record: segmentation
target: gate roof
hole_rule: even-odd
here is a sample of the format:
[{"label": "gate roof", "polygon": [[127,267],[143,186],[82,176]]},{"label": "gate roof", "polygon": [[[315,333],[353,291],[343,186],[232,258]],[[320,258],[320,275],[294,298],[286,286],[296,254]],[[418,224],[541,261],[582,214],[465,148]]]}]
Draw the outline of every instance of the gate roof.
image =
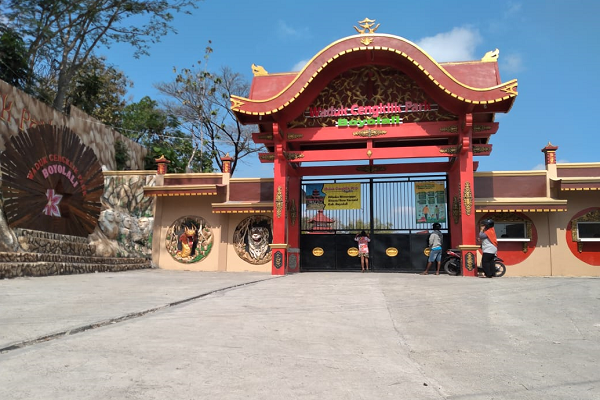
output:
[{"label": "gate roof", "polygon": [[493,114],[497,112],[508,113],[517,95],[517,79],[501,83],[497,62],[497,51],[488,53],[483,59],[478,61],[439,63],[415,44],[403,38],[394,35],[370,33],[350,36],[339,40],[326,47],[314,56],[300,72],[269,74],[261,67],[253,66],[255,74],[248,99],[237,96],[231,96],[231,108],[242,123],[253,124],[270,124],[275,121],[284,122],[290,121],[305,111],[313,100],[330,81],[343,72],[353,68],[368,66],[383,66],[395,68],[409,76],[430,96],[443,108],[456,115],[468,113],[489,115],[489,118],[478,118],[478,120],[493,121]]}]

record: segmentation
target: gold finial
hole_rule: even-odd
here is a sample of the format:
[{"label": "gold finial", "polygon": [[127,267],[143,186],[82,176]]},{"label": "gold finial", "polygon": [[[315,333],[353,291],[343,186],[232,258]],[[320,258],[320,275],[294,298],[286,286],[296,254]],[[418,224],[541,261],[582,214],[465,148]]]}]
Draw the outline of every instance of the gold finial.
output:
[{"label": "gold finial", "polygon": [[254,76],[261,76],[268,75],[268,73],[263,67],[258,65],[252,64],[252,71]]},{"label": "gold finial", "polygon": [[359,21],[358,22],[362,29],[360,29],[355,26],[354,27],[356,31],[360,34],[370,34],[375,33],[375,32],[381,24],[376,24],[378,25],[373,28],[373,27],[375,20],[372,20],[368,18],[363,19],[365,20]]},{"label": "gold finial", "polygon": [[495,50],[487,52],[481,60],[481,61],[486,62],[494,62],[498,61],[499,53],[499,49],[495,49]]}]

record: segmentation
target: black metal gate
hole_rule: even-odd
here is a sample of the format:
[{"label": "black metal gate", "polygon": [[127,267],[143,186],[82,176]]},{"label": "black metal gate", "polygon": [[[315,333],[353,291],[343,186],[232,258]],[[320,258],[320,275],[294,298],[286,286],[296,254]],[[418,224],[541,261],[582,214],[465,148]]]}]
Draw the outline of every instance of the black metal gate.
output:
[{"label": "black metal gate", "polygon": [[[371,269],[375,271],[406,272],[415,272],[424,270],[427,260],[423,253],[431,226],[430,222],[418,222],[415,192],[415,182],[434,182],[444,184],[444,200],[438,201],[442,206],[429,211],[441,222],[443,232],[447,232],[448,211],[447,202],[447,179],[445,175],[428,175],[387,178],[366,178],[306,179],[302,181],[302,202],[300,231],[301,271],[356,271],[361,269],[357,251],[357,244],[354,240],[355,234],[363,230],[370,234],[371,240],[369,247]],[[327,209],[322,203],[323,193],[319,193],[319,188],[332,183],[340,183],[360,185],[360,209]],[[448,234],[444,233],[444,248],[448,247],[449,239]]]}]

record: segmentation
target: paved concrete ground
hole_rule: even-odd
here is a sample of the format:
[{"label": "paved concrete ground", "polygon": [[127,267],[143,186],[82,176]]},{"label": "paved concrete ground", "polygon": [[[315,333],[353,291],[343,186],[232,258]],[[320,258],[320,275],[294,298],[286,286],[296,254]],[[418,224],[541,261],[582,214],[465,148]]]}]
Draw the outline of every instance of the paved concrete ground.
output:
[{"label": "paved concrete ground", "polygon": [[307,273],[283,277],[249,273],[204,273],[147,270],[130,272],[0,280],[0,372],[0,399],[327,399],[600,399],[600,278],[510,278],[486,279],[413,274]]}]

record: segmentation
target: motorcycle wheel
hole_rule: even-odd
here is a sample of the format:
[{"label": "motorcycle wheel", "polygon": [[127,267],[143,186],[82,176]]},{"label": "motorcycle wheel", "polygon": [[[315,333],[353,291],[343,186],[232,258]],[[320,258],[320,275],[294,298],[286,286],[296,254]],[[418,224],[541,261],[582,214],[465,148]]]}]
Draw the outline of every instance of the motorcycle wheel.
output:
[{"label": "motorcycle wheel", "polygon": [[499,261],[495,261],[495,277],[503,277],[506,272],[506,267],[503,263]]},{"label": "motorcycle wheel", "polygon": [[443,267],[446,273],[449,275],[455,276],[460,274],[461,268],[460,260],[456,259],[449,259],[444,263]]}]

